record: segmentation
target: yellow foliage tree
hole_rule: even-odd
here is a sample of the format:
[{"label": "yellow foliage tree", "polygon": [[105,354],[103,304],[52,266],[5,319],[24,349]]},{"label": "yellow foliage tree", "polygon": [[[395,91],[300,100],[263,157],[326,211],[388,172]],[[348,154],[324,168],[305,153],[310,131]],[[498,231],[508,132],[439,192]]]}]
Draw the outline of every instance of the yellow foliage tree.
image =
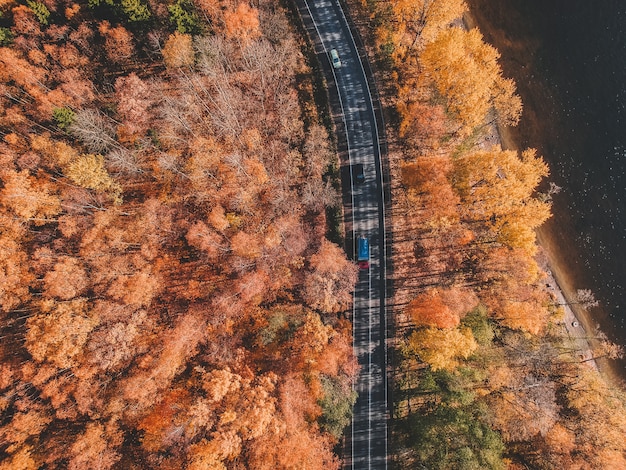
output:
[{"label": "yellow foliage tree", "polygon": [[31,148],[39,154],[46,158],[50,165],[57,165],[64,167],[73,160],[78,157],[78,152],[70,146],[64,142],[51,140],[49,134],[46,133],[38,135],[30,135],[31,141]]},{"label": "yellow foliage tree", "polygon": [[459,359],[466,359],[477,349],[478,345],[473,336],[472,331],[468,328],[443,329],[433,328],[427,328],[413,332],[408,341],[408,345],[409,349],[419,356],[421,360],[429,364],[433,370],[445,369],[450,370],[455,369],[459,364]]},{"label": "yellow foliage tree", "polygon": [[333,328],[329,325],[324,325],[318,315],[312,312],[308,312],[305,318],[305,322],[299,330],[295,333],[292,347],[297,358],[293,358],[300,361],[305,365],[311,366],[316,363],[320,354],[326,349],[329,342],[333,335]]},{"label": "yellow foliage tree", "polygon": [[241,438],[233,432],[225,434],[218,434],[212,439],[208,440],[204,439],[196,444],[190,446],[189,451],[190,463],[188,468],[191,470],[226,470],[226,466],[223,462],[239,455],[241,451]]},{"label": "yellow foliage tree", "polygon": [[18,451],[2,462],[0,462],[0,470],[36,470],[41,467],[33,459],[31,446],[22,446]]},{"label": "yellow foliage tree", "polygon": [[[596,370],[582,366],[577,369],[576,382],[571,384],[566,393],[569,407],[576,411],[569,420],[568,427],[577,429],[577,442],[579,447],[596,459],[592,468],[623,468],[626,445],[624,438],[626,434],[626,413],[624,392],[618,388],[610,386]],[[608,464],[606,457],[611,455],[620,457],[613,461],[614,465]]]},{"label": "yellow foliage tree", "polygon": [[518,124],[521,117],[523,107],[521,98],[516,92],[516,83],[511,79],[507,79],[499,75],[494,84],[492,101],[495,114],[495,118],[498,125],[503,126],[514,126]]},{"label": "yellow foliage tree", "polygon": [[[435,40],[427,45],[420,57],[420,62],[424,71],[432,80],[436,89],[446,100],[448,112],[459,122],[459,135],[469,135],[477,127],[485,123],[488,113],[495,106],[497,96],[498,111],[508,109],[505,98],[514,100],[509,107],[521,106],[521,102],[514,93],[514,84],[510,81],[504,81],[498,61],[500,54],[495,48],[484,42],[481,33],[476,29],[467,31],[456,26],[439,34]],[[511,109],[505,114],[509,117],[502,122],[515,124],[521,110],[515,111]]]},{"label": "yellow foliage tree", "polygon": [[531,252],[536,251],[534,230],[550,217],[550,203],[533,198],[533,193],[541,180],[549,174],[548,167],[541,157],[537,157],[535,149],[528,149],[522,152],[520,156],[515,151],[495,149],[467,154],[455,160],[454,184],[461,197],[466,216],[472,220],[487,222],[497,235],[499,241],[513,247],[525,248]]},{"label": "yellow foliage tree", "polygon": [[166,41],[162,50],[162,53],[166,66],[173,69],[193,65],[195,60],[193,45],[192,36],[188,34],[182,34],[177,31],[170,35]]},{"label": "yellow foliage tree", "polygon": [[104,159],[102,155],[85,154],[75,159],[66,166],[66,176],[75,183],[82,187],[99,191],[106,191],[112,195],[116,203],[121,203],[121,188],[119,184],[112,179],[104,165]]},{"label": "yellow foliage tree", "polygon": [[396,26],[394,38],[396,54],[404,61],[414,50],[419,49],[425,44],[433,41],[439,33],[467,10],[464,0],[394,0],[392,6]]}]

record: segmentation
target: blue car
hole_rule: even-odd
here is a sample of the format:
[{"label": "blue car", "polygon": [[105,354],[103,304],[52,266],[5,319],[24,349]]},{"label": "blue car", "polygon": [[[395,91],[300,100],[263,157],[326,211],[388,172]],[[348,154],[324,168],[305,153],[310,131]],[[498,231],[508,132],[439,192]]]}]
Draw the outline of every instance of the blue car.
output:
[{"label": "blue car", "polygon": [[362,236],[358,239],[357,262],[360,269],[369,269],[369,261],[370,255],[369,242],[367,237]]}]

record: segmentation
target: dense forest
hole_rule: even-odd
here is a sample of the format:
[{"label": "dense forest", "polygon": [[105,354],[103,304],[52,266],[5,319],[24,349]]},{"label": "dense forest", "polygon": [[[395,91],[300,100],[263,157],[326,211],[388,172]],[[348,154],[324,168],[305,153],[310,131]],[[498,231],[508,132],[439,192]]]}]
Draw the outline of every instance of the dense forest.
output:
[{"label": "dense forest", "polygon": [[[337,469],[341,465],[334,451],[350,418],[357,365],[351,348],[351,326],[343,314],[350,304],[357,268],[327,236],[332,227],[328,209],[338,205],[336,151],[315,99],[318,92],[305,44],[293,28],[292,13],[278,2],[223,0],[0,0],[0,469]],[[592,357],[581,356],[580,346],[563,329],[563,307],[548,284],[534,230],[550,216],[549,169],[533,149],[503,150],[498,143],[496,128],[517,124],[523,107],[513,82],[502,75],[498,52],[459,20],[467,10],[462,0],[350,0],[374,61],[387,115],[393,192],[393,308],[397,336],[393,347],[393,463],[399,468],[462,469],[615,469],[626,468],[626,416],[624,392],[599,375],[592,358],[622,354],[599,333],[590,333]],[[593,305],[593,297],[583,290],[578,302]]]},{"label": "dense forest", "polygon": [[[569,336],[564,326],[564,305],[545,270],[545,258],[535,240],[535,229],[549,217],[551,195],[559,189],[545,180],[550,170],[534,149],[501,149],[498,130],[518,123],[523,107],[514,82],[501,74],[498,51],[486,43],[478,30],[464,27],[465,3],[461,0],[357,0],[349,2],[370,51],[386,112],[393,201],[393,275],[390,281],[396,295],[391,303],[395,319],[393,441],[396,468],[460,469],[626,469],[626,397],[623,389],[604,380],[593,359],[621,356],[622,350],[596,331],[582,340]],[[596,303],[591,292],[581,289],[573,302],[591,307]]]},{"label": "dense forest", "polygon": [[342,314],[349,305],[357,271],[338,246],[327,239],[327,208],[338,205],[336,152],[314,100],[315,88],[303,41],[294,32],[287,11],[274,1],[198,0],[43,0],[0,0],[0,469],[225,469],[334,469],[340,464],[333,450],[351,413],[354,396],[351,387],[357,368],[351,347],[351,326]]}]

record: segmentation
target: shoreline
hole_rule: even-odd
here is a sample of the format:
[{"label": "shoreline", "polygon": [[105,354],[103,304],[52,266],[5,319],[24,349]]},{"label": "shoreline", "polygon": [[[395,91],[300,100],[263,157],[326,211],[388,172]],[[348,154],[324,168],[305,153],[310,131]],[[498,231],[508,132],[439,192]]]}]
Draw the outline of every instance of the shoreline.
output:
[{"label": "shoreline", "polygon": [[[548,290],[554,297],[558,305],[563,307],[564,313],[562,324],[566,334],[578,350],[580,359],[598,371],[605,380],[614,386],[625,389],[624,380],[617,367],[604,358],[593,358],[593,348],[600,342],[589,337],[598,329],[599,325],[593,315],[580,305],[573,304],[567,300],[576,298],[576,290],[573,280],[576,276],[566,270],[557,258],[558,249],[554,234],[544,225],[536,229],[537,243],[547,259],[545,265],[540,266],[546,277],[546,283]],[[492,138],[499,142],[502,149],[519,151],[521,147],[513,129],[496,126]],[[487,39],[484,24],[479,25],[471,10],[463,14],[463,23],[467,29],[478,28]],[[494,33],[487,28],[490,37],[488,42],[500,51],[499,45],[493,41]],[[522,101],[526,101],[522,95]]]},{"label": "shoreline", "polygon": [[[551,286],[550,291],[555,297],[559,305],[563,306],[565,313],[563,321],[567,336],[578,345],[580,356],[594,366],[606,381],[614,386],[624,389],[624,381],[619,372],[607,359],[601,357],[593,359],[593,347],[599,344],[599,340],[593,338],[599,327],[592,314],[580,305],[571,303],[567,301],[576,297],[576,290],[566,269],[554,259],[555,241],[549,234],[539,229],[537,233],[537,241],[547,258],[547,266],[542,267],[548,278]],[[578,322],[579,326],[574,326],[573,321]]]}]

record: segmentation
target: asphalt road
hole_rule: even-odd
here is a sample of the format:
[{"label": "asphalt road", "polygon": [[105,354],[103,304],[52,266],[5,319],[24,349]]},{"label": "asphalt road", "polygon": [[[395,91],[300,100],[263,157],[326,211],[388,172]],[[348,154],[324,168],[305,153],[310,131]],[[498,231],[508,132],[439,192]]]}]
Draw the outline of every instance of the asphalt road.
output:
[{"label": "asphalt road", "polygon": [[[353,344],[361,369],[354,387],[358,395],[344,453],[345,469],[387,469],[388,415],[387,398],[384,295],[385,260],[384,209],[378,132],[367,78],[344,14],[337,0],[297,0],[301,15],[315,45],[316,51],[325,69],[331,91],[331,109],[336,118],[342,155],[344,194],[348,193],[348,199],[344,198],[346,230],[352,236],[352,244],[362,234],[370,239],[371,256],[369,269],[360,271],[354,296],[353,319]],[[365,183],[356,184],[352,171],[357,163],[364,166]],[[335,48],[341,61],[341,67],[332,67],[329,52]]]}]

